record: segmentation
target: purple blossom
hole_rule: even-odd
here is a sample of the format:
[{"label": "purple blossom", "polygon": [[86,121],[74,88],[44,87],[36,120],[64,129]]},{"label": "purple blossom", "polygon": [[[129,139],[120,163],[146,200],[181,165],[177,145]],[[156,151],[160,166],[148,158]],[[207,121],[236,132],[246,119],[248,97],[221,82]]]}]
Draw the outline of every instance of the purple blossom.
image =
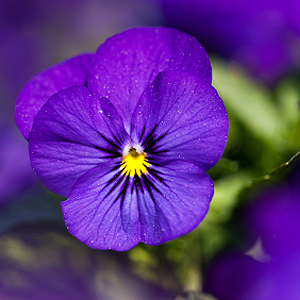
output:
[{"label": "purple blossom", "polygon": [[254,299],[263,300],[287,300],[298,300],[300,293],[299,283],[300,277],[300,257],[299,252],[292,255],[282,252],[282,258],[280,261],[276,260],[267,262],[261,262],[241,253],[227,254],[220,257],[211,264],[208,269],[205,277],[205,291],[214,295],[217,299],[224,300],[250,300]]},{"label": "purple blossom", "polygon": [[71,234],[92,248],[126,250],[141,242],[150,245],[157,245],[189,232],[199,224],[207,212],[213,193],[213,183],[205,172],[216,164],[222,153],[227,140],[228,118],[222,101],[211,84],[212,77],[209,59],[203,47],[193,38],[174,29],[160,28],[140,28],[128,30],[109,39],[99,47],[96,53],[80,55],[51,68],[33,78],[20,92],[16,105],[16,122],[23,136],[28,139],[31,163],[41,181],[52,191],[68,198],[61,204],[66,225]]},{"label": "purple blossom", "polygon": [[279,80],[298,64],[299,58],[299,20],[300,16],[299,1],[292,0],[286,1],[263,1],[251,0],[241,1],[231,0],[227,1],[217,0],[161,0],[166,25],[173,27],[195,36],[204,45],[206,49],[226,58],[237,61],[244,67],[255,77],[270,85],[274,85]]},{"label": "purple blossom", "polygon": [[[251,251],[247,251],[247,255],[240,253],[226,254],[216,259],[208,268],[206,276],[206,291],[211,293],[220,300],[249,300],[256,299],[271,300],[275,299],[282,300],[288,299],[293,300],[299,299],[300,291],[300,242],[299,238],[300,218],[300,181],[299,162],[293,169],[285,181],[266,187],[255,196],[250,204],[245,207],[243,211],[240,211],[240,216],[243,220],[242,224],[246,229],[248,236],[256,238],[260,241],[260,247],[253,247]],[[255,259],[251,258],[249,255],[253,256]]]},{"label": "purple blossom", "polygon": [[[249,256],[236,252],[231,253],[225,253],[212,261],[209,265],[205,275],[205,282],[204,287],[205,291],[213,295],[218,299],[223,300],[240,300],[245,299],[249,300],[252,298],[244,298],[250,292],[255,292],[251,295],[256,297],[257,290],[255,291],[253,287],[258,286],[260,280],[266,276],[266,264],[255,260]],[[255,297],[251,299],[265,300],[269,300],[269,299]]]},{"label": "purple blossom", "polygon": [[298,238],[298,234],[300,226],[300,180],[299,163],[294,166],[287,179],[279,184],[269,186],[262,191],[255,198],[244,213],[244,226],[253,237],[261,237],[265,251],[275,260],[278,261],[286,257],[298,254],[300,250],[300,239]]}]

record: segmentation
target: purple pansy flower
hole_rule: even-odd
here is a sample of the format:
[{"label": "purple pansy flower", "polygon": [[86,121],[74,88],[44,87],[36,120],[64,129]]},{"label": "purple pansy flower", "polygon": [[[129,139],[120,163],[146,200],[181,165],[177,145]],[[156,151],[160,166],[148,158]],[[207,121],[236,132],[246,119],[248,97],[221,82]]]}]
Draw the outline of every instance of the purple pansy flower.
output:
[{"label": "purple pansy flower", "polygon": [[215,165],[222,153],[227,140],[228,118],[222,101],[211,84],[212,77],[209,59],[203,47],[193,38],[174,29],[162,28],[139,28],[128,30],[109,39],[99,47],[95,54],[83,54],[51,68],[33,78],[21,91],[16,104],[16,122],[24,137],[28,139],[32,166],[43,183],[51,190],[68,198],[61,204],[66,225],[70,233],[92,248],[126,250],[141,242],[151,245],[157,245],[193,230],[206,215],[213,192],[213,183],[205,171]]}]

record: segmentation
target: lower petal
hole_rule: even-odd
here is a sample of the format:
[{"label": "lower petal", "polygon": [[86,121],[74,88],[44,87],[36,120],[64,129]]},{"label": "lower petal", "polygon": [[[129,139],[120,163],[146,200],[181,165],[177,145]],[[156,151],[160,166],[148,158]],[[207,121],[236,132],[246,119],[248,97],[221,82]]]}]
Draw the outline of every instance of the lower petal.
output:
[{"label": "lower petal", "polygon": [[140,242],[150,245],[157,245],[185,234],[197,227],[207,213],[213,193],[213,183],[202,169],[188,162],[176,161],[158,170],[154,170],[141,177],[126,177],[121,170],[108,163],[94,168],[83,175],[74,186],[67,201],[61,203],[66,225],[70,233],[90,247],[100,249],[112,249],[120,251],[128,250]]},{"label": "lower petal", "polygon": [[[117,175],[121,169],[113,170],[114,166],[108,163],[96,167],[83,175],[74,186],[68,199],[61,203],[63,213],[66,225],[70,233],[87,245],[92,248],[103,249],[103,250],[110,249],[121,251],[127,250],[135,246],[140,240],[140,227],[136,193],[130,193],[123,199],[121,194],[126,181],[125,177],[118,186],[114,185],[121,179],[122,174]],[[111,179],[115,177],[118,177],[113,181]]]}]

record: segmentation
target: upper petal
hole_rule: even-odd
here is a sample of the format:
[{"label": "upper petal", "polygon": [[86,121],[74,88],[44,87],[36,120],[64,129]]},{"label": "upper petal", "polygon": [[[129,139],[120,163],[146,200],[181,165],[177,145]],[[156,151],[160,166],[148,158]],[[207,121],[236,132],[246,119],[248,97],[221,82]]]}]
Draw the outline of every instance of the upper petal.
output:
[{"label": "upper petal", "polygon": [[88,67],[90,62],[94,55],[95,54],[83,54],[64,61],[33,77],[21,90],[17,98],[15,109],[15,118],[17,126],[24,137],[28,140],[30,131],[31,131],[34,118],[40,109],[53,94],[64,88],[74,85],[85,85],[87,80]]},{"label": "upper petal", "polygon": [[222,101],[213,87],[208,83],[188,73],[173,71],[167,71],[159,74],[151,85],[149,85],[138,102],[132,118],[132,125],[131,136],[134,141],[141,143],[147,153],[149,159],[161,160],[184,159],[196,163],[205,170],[207,170],[217,163],[222,154],[227,141],[228,127],[228,117]]},{"label": "upper petal", "polygon": [[134,28],[126,31],[107,39],[105,43],[100,45],[96,53],[96,58],[91,65],[88,80],[88,85],[93,91],[101,96],[108,96],[119,112],[124,120],[126,129],[129,129],[131,115],[139,98],[148,84],[152,82],[159,72],[166,70],[177,70],[186,71],[210,83],[212,79],[211,65],[207,54],[204,49],[195,38],[171,28]]},{"label": "upper petal", "polygon": [[127,142],[128,136],[124,128],[119,115],[107,98],[101,99],[96,96],[87,88],[83,86],[73,86],[59,92],[51,97],[41,109],[34,120],[33,127],[30,137],[29,144],[31,163],[41,181],[51,190],[63,196],[68,196],[69,192],[73,185],[80,176],[88,170],[99,164],[103,163],[108,157],[112,160],[116,160],[121,161],[123,144]]},{"label": "upper petal", "polygon": [[128,250],[140,242],[152,245],[157,245],[187,233],[192,230],[202,221],[208,210],[213,193],[213,184],[209,177],[197,166],[190,163],[177,160],[166,167],[157,168],[142,177],[128,177],[122,174],[121,168],[116,169],[113,162],[108,162],[85,173],[75,184],[69,196],[68,200],[61,203],[66,225],[71,234],[92,248],[103,249],[112,249],[120,251]]}]

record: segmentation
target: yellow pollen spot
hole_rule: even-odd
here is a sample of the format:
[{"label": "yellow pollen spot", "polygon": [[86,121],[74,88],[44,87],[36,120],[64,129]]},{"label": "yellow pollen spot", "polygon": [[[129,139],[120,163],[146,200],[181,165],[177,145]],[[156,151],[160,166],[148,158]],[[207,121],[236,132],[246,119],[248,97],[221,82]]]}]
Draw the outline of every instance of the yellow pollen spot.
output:
[{"label": "yellow pollen spot", "polygon": [[149,164],[146,158],[146,154],[144,152],[140,153],[137,152],[135,148],[131,147],[128,154],[122,158],[122,163],[123,173],[133,177],[136,173],[140,177],[142,173],[146,174],[147,172],[147,168]]}]

